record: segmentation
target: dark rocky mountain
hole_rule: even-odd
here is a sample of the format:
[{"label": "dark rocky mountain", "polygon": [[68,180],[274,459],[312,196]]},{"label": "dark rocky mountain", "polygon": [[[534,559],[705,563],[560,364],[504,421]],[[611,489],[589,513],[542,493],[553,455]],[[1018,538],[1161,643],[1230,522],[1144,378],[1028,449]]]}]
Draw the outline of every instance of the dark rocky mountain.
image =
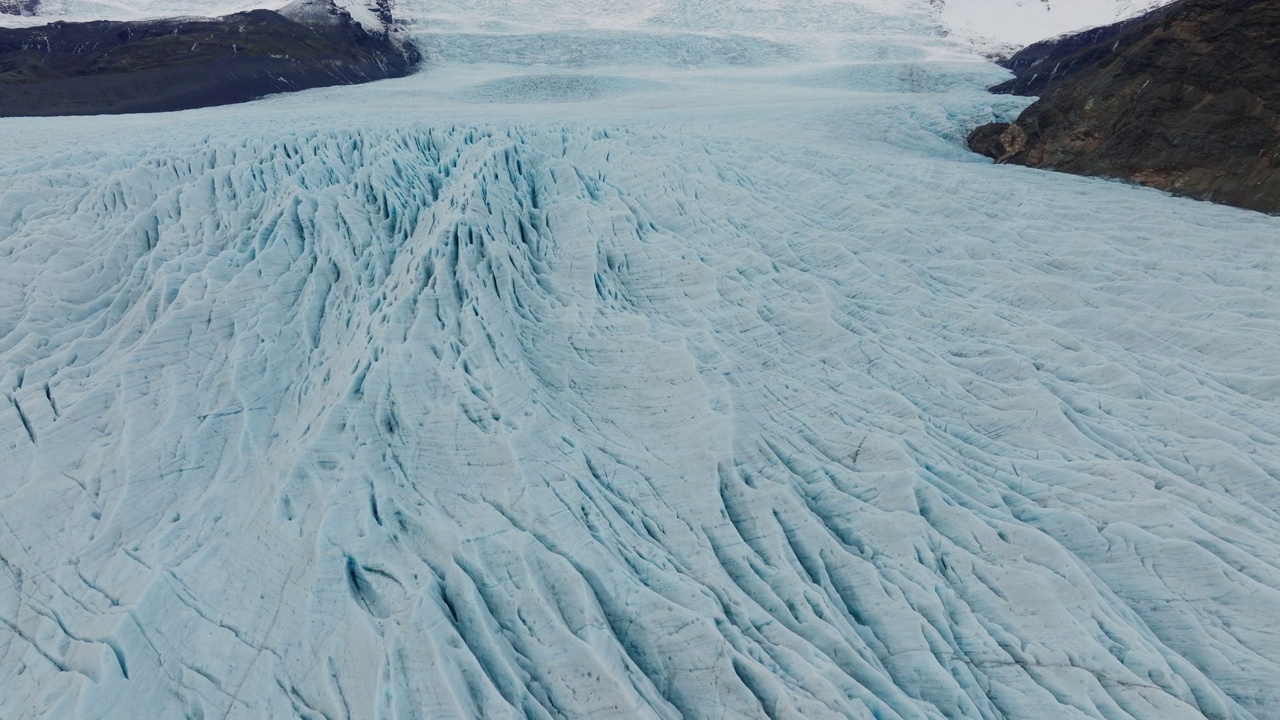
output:
[{"label": "dark rocky mountain", "polygon": [[1017,76],[992,91],[1041,96],[1011,124],[988,124],[975,130],[969,139],[971,149],[1003,162],[1081,174],[1121,178],[1183,195],[1274,213],[1280,212],[1280,0],[1181,0],[1137,19],[1030,46],[1003,63]]},{"label": "dark rocky mountain", "polygon": [[412,71],[420,58],[414,49],[397,41],[389,32],[372,32],[353,20],[349,14],[326,1],[296,3],[280,12],[256,10],[213,19],[180,19],[140,22],[53,23],[42,27],[16,29],[0,28],[0,116],[82,115],[166,111],[243,102],[275,93],[403,76]]}]

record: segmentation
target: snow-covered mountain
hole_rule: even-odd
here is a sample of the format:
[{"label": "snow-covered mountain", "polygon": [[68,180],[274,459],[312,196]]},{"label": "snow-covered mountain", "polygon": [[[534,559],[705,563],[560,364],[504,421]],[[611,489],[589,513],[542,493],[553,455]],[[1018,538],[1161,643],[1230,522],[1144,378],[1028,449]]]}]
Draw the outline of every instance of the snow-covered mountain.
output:
[{"label": "snow-covered mountain", "polygon": [[[1170,0],[930,0],[830,0],[821,5],[833,20],[848,17],[855,8],[873,8],[895,16],[905,10],[937,16],[945,29],[962,41],[984,50],[1006,50],[1077,29],[1111,23],[1165,4]],[[457,11],[465,24],[483,26],[519,21],[546,28],[551,21],[572,26],[624,20],[630,25],[673,15],[683,21],[690,15],[721,17],[736,25],[745,21],[771,20],[765,32],[775,32],[774,24],[790,25],[792,12],[803,15],[815,5],[774,0],[756,3],[664,0],[628,3],[603,2],[599,0],[511,2],[499,0],[473,0],[461,3],[393,2],[409,11],[423,10],[426,17]],[[218,16],[255,8],[281,9],[291,0],[34,0],[24,0],[35,7],[34,17],[20,18],[0,16],[0,23],[27,24],[52,20],[137,19],[183,16]],[[364,23],[376,23],[377,0],[334,0]]]},{"label": "snow-covered mountain", "polygon": [[[280,10],[292,4],[299,4],[299,0],[25,0],[26,4],[20,11],[7,15],[0,12],[0,26],[30,26],[56,21],[80,22],[98,20],[112,20],[131,21],[181,17],[216,17],[254,9]],[[335,4],[347,11],[356,20],[371,29],[382,29],[378,11],[378,0],[332,0]]]},{"label": "snow-covered mountain", "polygon": [[972,39],[980,44],[1005,49],[1022,47],[1043,39],[1082,29],[1114,23],[1167,4],[1171,0],[999,0],[937,0],[945,26],[963,38]]},{"label": "snow-covered mountain", "polygon": [[[38,20],[25,20],[26,24],[56,20],[78,21],[107,19],[112,20],[132,20],[145,18],[223,15],[256,8],[277,9],[287,4],[291,0],[215,0],[211,2],[199,0],[38,0],[33,2],[27,0],[21,14]],[[0,17],[7,23],[21,22],[20,19]]]},{"label": "snow-covered mountain", "polygon": [[587,3],[453,0],[405,8],[431,63],[416,77],[168,115],[0,121],[0,196],[0,718],[30,718],[1269,718],[1280,703],[1280,305],[1275,292],[1280,220],[1105,181],[992,165],[962,147],[970,127],[1018,111],[1026,101],[984,92],[1006,73],[950,44],[928,7],[852,1]]}]

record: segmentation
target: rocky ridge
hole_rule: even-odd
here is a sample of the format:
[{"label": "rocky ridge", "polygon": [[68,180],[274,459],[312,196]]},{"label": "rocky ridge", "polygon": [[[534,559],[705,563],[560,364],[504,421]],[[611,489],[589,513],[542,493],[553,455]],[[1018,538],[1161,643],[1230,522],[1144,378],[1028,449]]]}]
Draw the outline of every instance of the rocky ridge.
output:
[{"label": "rocky ridge", "polygon": [[384,28],[380,33],[368,30],[329,0],[305,0],[278,11],[254,10],[216,18],[186,18],[138,22],[103,21],[80,23],[58,22],[31,28],[0,28],[0,116],[86,115],[168,111],[242,102],[276,93],[404,76],[413,70],[419,59],[417,51]]},{"label": "rocky ridge", "polygon": [[978,127],[969,138],[969,147],[998,161],[1088,175],[1120,178],[1182,195],[1273,213],[1280,212],[1280,0],[1182,0],[1131,21],[1032,45],[1003,63],[1017,76],[992,91],[1041,96],[1012,123]]}]

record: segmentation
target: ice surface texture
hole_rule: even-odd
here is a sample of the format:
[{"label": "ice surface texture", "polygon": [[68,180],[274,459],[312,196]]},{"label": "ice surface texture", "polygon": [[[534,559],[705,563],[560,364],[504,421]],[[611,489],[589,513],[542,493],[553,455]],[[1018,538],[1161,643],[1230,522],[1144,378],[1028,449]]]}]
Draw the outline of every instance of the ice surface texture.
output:
[{"label": "ice surface texture", "polygon": [[[494,53],[547,59],[534,70],[461,59],[403,80],[168,116],[2,123],[29,146],[0,153],[0,717],[610,718],[1264,718],[1280,704],[1280,309],[1276,297],[1278,220],[1109,182],[990,165],[961,147],[968,128],[1014,109],[982,91],[1001,71],[946,55],[933,30],[920,29],[917,59],[897,60],[904,37],[874,34],[825,37],[839,55],[809,64],[581,70],[525,27]],[[649,26],[624,35],[633,44],[672,35]]]}]

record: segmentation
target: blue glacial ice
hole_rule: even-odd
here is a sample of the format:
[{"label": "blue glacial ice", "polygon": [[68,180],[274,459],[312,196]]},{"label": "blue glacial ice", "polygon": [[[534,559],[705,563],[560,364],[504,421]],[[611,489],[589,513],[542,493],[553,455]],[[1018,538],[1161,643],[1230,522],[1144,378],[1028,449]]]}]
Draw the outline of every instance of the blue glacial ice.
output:
[{"label": "blue glacial ice", "polygon": [[434,60],[412,78],[167,115],[0,121],[0,270],[0,718],[1273,718],[1280,703],[1280,220],[1112,182],[993,165],[963,149],[967,129],[1017,112],[1026,101],[984,93],[1003,73],[946,36],[925,3],[856,2],[607,4],[455,0],[410,12]]}]

